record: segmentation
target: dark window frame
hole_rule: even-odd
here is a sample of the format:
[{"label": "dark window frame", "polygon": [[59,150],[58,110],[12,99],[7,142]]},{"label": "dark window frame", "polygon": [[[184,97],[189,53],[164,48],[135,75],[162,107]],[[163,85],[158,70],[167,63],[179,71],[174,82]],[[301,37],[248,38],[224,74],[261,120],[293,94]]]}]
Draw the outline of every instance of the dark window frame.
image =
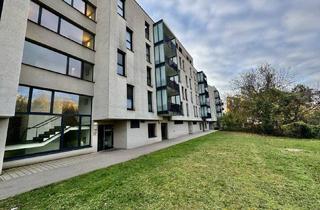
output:
[{"label": "dark window frame", "polygon": [[150,41],[150,24],[147,22],[145,22],[145,38]]},{"label": "dark window frame", "polygon": [[[117,74],[121,76],[124,76],[125,78],[126,74],[126,53],[122,51],[119,49],[118,48],[117,55]],[[120,63],[118,59],[119,55],[118,57],[118,54],[121,54],[123,58],[123,64]],[[118,66],[120,66],[123,68],[123,72],[121,75],[118,71]]]},{"label": "dark window frame", "polygon": [[[74,5],[74,0],[70,0],[71,2],[71,4],[70,4],[64,0],[63,0],[64,2],[73,8],[77,11],[79,12],[86,17],[91,20],[95,22],[96,22],[96,13],[97,7],[88,1],[82,0],[80,1],[83,1],[85,5],[85,9],[84,13],[76,8]],[[92,19],[87,16],[87,13],[88,5],[92,7],[94,10],[94,18]]]},{"label": "dark window frame", "polygon": [[1,18],[3,7],[4,0],[0,0],[0,21],[1,19]]},{"label": "dark window frame", "polygon": [[[127,110],[132,111],[134,111],[134,86],[132,85],[127,84]],[[132,104],[132,107],[129,107],[128,104],[128,100],[130,100]],[[132,91],[132,94],[129,94],[129,90]],[[133,96],[130,96],[131,95]]]},{"label": "dark window frame", "polygon": [[152,91],[148,91],[147,95],[148,97],[148,112],[153,113],[153,92]]},{"label": "dark window frame", "polygon": [[[57,12],[53,10],[47,6],[37,1],[30,1],[39,6],[38,19],[36,22],[32,20],[28,19],[28,21],[32,22],[44,28],[61,36],[69,40],[86,48],[91,50],[95,51],[95,34],[78,24],[74,22],[68,18]],[[82,41],[82,43],[77,42],[77,41],[70,38],[60,33],[60,31],[62,19],[66,22],[83,31],[84,32],[88,33],[92,38],[92,48],[85,46]],[[42,25],[41,24],[42,10],[44,9],[57,16],[58,16],[58,26],[57,31],[52,30]]]},{"label": "dark window frame", "polygon": [[151,46],[148,44],[146,44],[146,61],[150,63],[151,63]]},{"label": "dark window frame", "polygon": [[[30,39],[25,39],[25,42],[28,42],[38,46],[54,52],[65,56],[67,57],[66,70],[66,74],[61,73],[48,69],[32,65],[25,63],[22,62],[22,64],[40,69],[63,75],[74,78],[79,79],[84,81],[93,82],[94,74],[94,64],[91,63],[86,61],[79,58],[66,53],[58,50],[51,47],[38,42]],[[77,60],[81,62],[81,76],[80,78],[72,75],[69,75],[69,62],[70,58]],[[84,66],[86,65],[90,65],[92,68],[92,76],[91,80],[84,79]]]},{"label": "dark window frame", "polygon": [[[133,31],[129,28],[127,26],[126,31],[126,46],[128,50],[133,51]],[[128,39],[128,34],[130,38],[130,40],[128,40]],[[128,49],[128,43],[130,47]]]},{"label": "dark window frame", "polygon": [[149,139],[154,138],[156,138],[157,137],[156,132],[157,134],[156,129],[157,126],[156,123],[151,123],[149,124],[148,125],[148,137]]},{"label": "dark window frame", "polygon": [[130,123],[130,128],[132,129],[136,129],[140,128],[140,121],[138,120],[131,120]]},{"label": "dark window frame", "polygon": [[175,126],[176,125],[180,125],[184,124],[184,121],[174,121]]},{"label": "dark window frame", "polygon": [[150,87],[152,87],[152,68],[148,66],[147,67],[147,85]]},{"label": "dark window frame", "polygon": [[[123,0],[117,0],[117,14],[123,18],[125,18],[125,8],[126,10],[125,2],[127,1]],[[123,6],[124,7],[120,7],[119,2],[120,1],[121,1]],[[120,14],[118,11],[119,8],[121,10],[123,14]]]},{"label": "dark window frame", "polygon": [[[62,121],[61,122],[61,127],[63,127],[63,122],[64,118],[72,116],[77,117],[79,118],[79,122],[78,126],[77,137],[78,146],[76,147],[71,147],[65,148],[63,147],[64,143],[64,135],[61,136],[59,142],[60,140],[60,148],[57,150],[42,152],[28,155],[18,156],[10,158],[5,158],[5,160],[15,160],[22,159],[28,157],[35,157],[50,154],[52,154],[81,149],[88,148],[92,147],[92,127],[91,129],[92,123],[92,112],[93,100],[92,102],[93,97],[81,94],[72,93],[63,91],[50,89],[39,87],[22,84],[19,84],[19,86],[29,88],[27,111],[25,112],[15,112],[15,116],[33,115],[34,116],[50,116],[55,117],[53,116],[61,117]],[[66,113],[58,114],[53,112],[54,101],[54,97],[56,92],[75,95],[91,98],[90,111],[91,114],[79,114],[81,113],[65,114]],[[51,93],[51,97],[50,112],[31,112],[31,103],[33,91],[33,89],[36,89],[46,91],[50,91]],[[86,125],[90,127],[90,129],[89,144],[87,145],[81,146],[81,138],[82,127]],[[90,125],[84,124],[82,124],[82,119],[84,118],[90,118]]]}]

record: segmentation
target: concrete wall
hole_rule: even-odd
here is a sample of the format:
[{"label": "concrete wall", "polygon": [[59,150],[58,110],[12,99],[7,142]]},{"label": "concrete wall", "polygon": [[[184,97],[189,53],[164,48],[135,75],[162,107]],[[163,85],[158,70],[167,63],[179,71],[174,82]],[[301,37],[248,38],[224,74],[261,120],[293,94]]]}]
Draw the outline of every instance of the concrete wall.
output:
[{"label": "concrete wall", "polygon": [[[128,130],[127,135],[128,142],[127,149],[129,149],[143,146],[144,145],[152,144],[158,142],[162,141],[161,134],[161,124],[156,121],[150,121],[140,122],[140,128],[138,128],[134,129],[130,128],[130,121],[128,121],[127,125]],[[148,135],[148,124],[156,124],[156,137],[154,138],[149,138]]]},{"label": "concrete wall", "polygon": [[169,139],[176,138],[181,136],[188,135],[189,133],[188,123],[187,122],[183,122],[183,124],[174,124],[174,122],[173,121],[169,121],[168,124],[168,135]]},{"label": "concrete wall", "polygon": [[[135,1],[126,1],[126,10],[125,19],[117,14],[117,1],[100,1],[98,4],[98,18],[96,44],[97,42],[96,61],[95,73],[96,71],[95,83],[94,116],[95,120],[113,119],[118,120],[128,120],[132,119],[151,120],[155,120],[159,119],[156,112],[148,113],[147,91],[153,91],[153,110],[156,110],[156,99],[155,88],[147,87],[147,66],[151,67],[154,75],[154,64],[146,62],[146,42],[151,46],[151,60],[154,60],[153,53],[153,45],[151,41],[145,39],[145,22],[148,22],[152,26],[153,22],[143,11]],[[118,49],[126,53],[126,76],[121,76],[117,74],[117,53]],[[127,84],[134,86],[134,111],[128,111],[127,109]],[[126,31],[127,27],[133,31],[133,51],[126,49]],[[152,32],[150,27],[150,37],[153,37]],[[153,85],[155,82],[155,78],[153,78]]]},{"label": "concrete wall", "polygon": [[46,88],[50,89],[63,91],[90,96],[93,96],[94,92],[94,83],[86,81],[60,74],[48,71],[26,65],[22,65],[21,70],[20,84]]},{"label": "concrete wall", "polygon": [[26,31],[28,11],[29,11],[29,0],[5,0],[4,2],[2,14],[0,24],[0,44],[1,48],[0,53],[0,98],[0,117],[7,117],[14,116],[15,110],[15,106],[18,84],[20,73],[20,68],[22,59],[23,47],[24,40]]}]

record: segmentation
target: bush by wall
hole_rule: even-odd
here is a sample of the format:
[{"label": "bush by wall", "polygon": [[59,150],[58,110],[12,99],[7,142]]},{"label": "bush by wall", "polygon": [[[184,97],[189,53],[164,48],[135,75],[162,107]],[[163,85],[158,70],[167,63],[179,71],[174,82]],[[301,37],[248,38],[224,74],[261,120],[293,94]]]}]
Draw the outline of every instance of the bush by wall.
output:
[{"label": "bush by wall", "polygon": [[312,126],[312,136],[315,138],[320,139],[320,125],[316,125],[318,126]]},{"label": "bush by wall", "polygon": [[297,138],[315,138],[316,129],[312,128],[314,127],[303,122],[295,122],[293,123],[281,126],[282,132],[284,136],[292,137]]}]

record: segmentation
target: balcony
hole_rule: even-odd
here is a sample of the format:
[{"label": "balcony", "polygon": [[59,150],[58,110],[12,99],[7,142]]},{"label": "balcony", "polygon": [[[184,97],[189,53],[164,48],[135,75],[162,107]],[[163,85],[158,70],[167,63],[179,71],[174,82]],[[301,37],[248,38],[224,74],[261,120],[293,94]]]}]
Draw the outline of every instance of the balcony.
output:
[{"label": "balcony", "polygon": [[180,90],[180,86],[179,85],[176,81],[173,81],[169,79],[167,81],[167,86],[172,89],[175,90],[179,91]]},{"label": "balcony", "polygon": [[174,57],[168,58],[166,58],[166,63],[168,66],[176,71],[178,71],[178,65],[176,60],[177,58],[175,55]]},{"label": "balcony", "polygon": [[182,112],[182,106],[180,104],[176,104],[170,103],[168,105],[169,110],[168,108],[169,112],[179,114],[183,113]]}]

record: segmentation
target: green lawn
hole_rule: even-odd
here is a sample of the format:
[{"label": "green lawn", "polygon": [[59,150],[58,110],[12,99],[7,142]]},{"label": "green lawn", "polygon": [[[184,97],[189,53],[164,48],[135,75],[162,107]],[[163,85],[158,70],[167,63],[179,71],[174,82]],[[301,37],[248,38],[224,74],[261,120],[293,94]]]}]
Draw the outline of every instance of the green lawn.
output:
[{"label": "green lawn", "polygon": [[133,209],[267,209],[320,209],[320,141],[316,141],[269,137],[248,134],[221,132],[206,136],[121,164],[72,179],[11,198],[0,202],[0,209],[8,209],[15,207],[28,210],[33,209]]}]

